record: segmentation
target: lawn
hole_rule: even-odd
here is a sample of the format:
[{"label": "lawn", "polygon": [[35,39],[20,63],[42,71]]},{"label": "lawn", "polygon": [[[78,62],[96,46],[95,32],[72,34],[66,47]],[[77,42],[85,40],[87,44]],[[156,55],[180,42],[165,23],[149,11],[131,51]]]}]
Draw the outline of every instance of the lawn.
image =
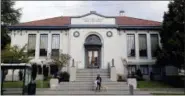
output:
[{"label": "lawn", "polygon": [[185,95],[184,93],[150,93],[153,95]]},{"label": "lawn", "polygon": [[[22,88],[23,82],[22,81],[14,81],[12,82],[12,81],[7,81],[3,83],[3,86],[4,88]],[[49,80],[45,81],[38,80],[36,81],[36,86],[37,88],[49,88]],[[43,82],[43,85],[42,85]],[[43,87],[42,87],[43,86]]]},{"label": "lawn", "polygon": [[138,88],[174,88],[171,86],[158,81],[138,81],[138,86],[137,84]]}]

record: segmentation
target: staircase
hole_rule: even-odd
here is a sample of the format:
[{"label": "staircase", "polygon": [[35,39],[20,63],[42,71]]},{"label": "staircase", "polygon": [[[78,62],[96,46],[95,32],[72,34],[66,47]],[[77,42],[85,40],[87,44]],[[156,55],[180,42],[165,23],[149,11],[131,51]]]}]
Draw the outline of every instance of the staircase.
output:
[{"label": "staircase", "polygon": [[[111,81],[109,75],[109,73],[107,69],[78,69],[77,72],[76,81],[72,82],[62,82],[58,85],[56,89],[51,89],[43,92],[39,91],[38,90],[37,95],[45,95],[43,94],[52,95],[50,94],[55,95],[125,95],[123,94],[128,95],[129,93],[129,88],[126,82],[121,82]],[[96,79],[97,74],[101,74],[100,75],[102,78],[102,85],[107,87],[107,91],[105,90],[101,90],[103,91],[99,92],[94,91],[94,82]],[[142,94],[149,94],[147,93],[143,93],[142,91]],[[136,90],[137,94],[139,94]]]}]

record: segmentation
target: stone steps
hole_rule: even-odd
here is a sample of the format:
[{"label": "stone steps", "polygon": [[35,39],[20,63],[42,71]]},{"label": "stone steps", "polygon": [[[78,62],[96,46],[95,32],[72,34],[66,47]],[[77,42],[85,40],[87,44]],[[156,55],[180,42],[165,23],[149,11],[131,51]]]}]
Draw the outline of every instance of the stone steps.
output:
[{"label": "stone steps", "polygon": [[[78,69],[76,75],[76,81],[70,82],[60,82],[60,83],[57,87],[53,89],[49,89],[45,91],[42,92],[40,91],[37,92],[37,95],[46,95],[44,94],[51,95],[125,95],[123,94],[128,95],[129,93],[129,88],[126,82],[119,82],[111,81],[110,78],[109,73],[107,69]],[[102,89],[102,92],[95,92],[94,89],[95,89],[94,84],[95,79],[96,81],[97,74],[101,74],[100,75],[102,78],[102,86],[105,86],[107,90],[107,91],[104,89]]]},{"label": "stone steps", "polygon": [[96,73],[100,72],[104,72],[108,73],[108,70],[106,69],[78,69],[77,72],[96,72]]},{"label": "stone steps", "polygon": [[[84,91],[86,90],[86,91],[90,90],[94,90],[96,88],[93,86],[65,86],[61,87],[63,86],[59,86],[55,88],[57,89],[55,90],[61,90],[65,91],[63,90],[70,91],[68,90],[73,91],[81,90]],[[129,90],[128,86],[118,86],[120,87],[116,86],[106,86],[106,89],[109,90],[116,90],[114,91],[118,90],[116,91],[121,90],[119,91]]]},{"label": "stone steps", "polygon": [[[62,84],[63,85],[64,84],[68,85],[75,84],[80,85],[84,84],[85,85],[90,84],[94,84],[94,82],[88,82],[90,81],[86,82],[88,81],[84,82],[78,81],[75,81],[71,82],[60,82],[60,86]],[[127,82],[119,82],[111,81],[109,82],[102,82],[102,84],[111,85],[127,85]]]},{"label": "stone steps", "polygon": [[97,76],[97,74],[100,74],[100,76],[109,76],[109,74],[107,73],[92,73],[86,72],[88,73],[83,72],[81,73],[77,72],[77,76]]},{"label": "stone steps", "polygon": [[[101,92],[91,91],[83,91],[85,90],[81,91],[77,90],[76,92],[76,90],[72,91],[71,90],[67,91],[55,91],[47,90],[45,91],[37,91],[36,94],[39,95],[129,95],[129,91],[128,90],[122,91],[124,90],[119,91],[115,90],[109,91],[102,90]],[[134,91],[134,94],[141,95],[149,95],[149,93],[147,92],[138,91]]]},{"label": "stone steps", "polygon": [[[98,76],[94,75],[93,76],[91,75],[85,75],[87,76],[81,75],[77,75],[76,78],[96,78]],[[110,78],[110,76],[108,75],[101,75],[102,78]]]}]

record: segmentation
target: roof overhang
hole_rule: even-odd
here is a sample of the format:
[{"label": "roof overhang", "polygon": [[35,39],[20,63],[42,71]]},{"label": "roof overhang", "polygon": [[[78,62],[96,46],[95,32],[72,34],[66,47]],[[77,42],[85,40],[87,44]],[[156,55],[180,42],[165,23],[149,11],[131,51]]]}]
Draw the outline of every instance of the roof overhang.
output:
[{"label": "roof overhang", "polygon": [[127,25],[129,26],[123,25],[107,25],[109,24],[105,25],[107,24],[101,25],[96,24],[92,25],[90,25],[86,24],[88,25],[82,24],[73,24],[73,25],[57,26],[8,26],[8,29],[11,30],[63,30],[73,28],[115,28],[121,30],[160,30],[161,28],[161,26],[131,26]]},{"label": "roof overhang", "polygon": [[118,29],[122,30],[120,29],[129,30],[160,30],[161,28],[161,26],[124,26],[120,25],[119,24]]},{"label": "roof overhang", "polygon": [[59,30],[68,29],[70,28],[66,25],[67,26],[8,26],[8,29],[11,30]]}]

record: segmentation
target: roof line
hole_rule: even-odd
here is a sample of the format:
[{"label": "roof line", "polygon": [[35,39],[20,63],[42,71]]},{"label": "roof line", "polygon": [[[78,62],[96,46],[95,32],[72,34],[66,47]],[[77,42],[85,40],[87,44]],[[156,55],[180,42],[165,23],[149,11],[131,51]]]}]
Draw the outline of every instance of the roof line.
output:
[{"label": "roof line", "polygon": [[71,18],[79,18],[87,16],[93,14],[97,15],[101,17],[110,18],[117,18],[114,16],[107,16],[100,14],[95,11],[89,11],[91,12],[83,15],[77,16],[71,16]]}]

